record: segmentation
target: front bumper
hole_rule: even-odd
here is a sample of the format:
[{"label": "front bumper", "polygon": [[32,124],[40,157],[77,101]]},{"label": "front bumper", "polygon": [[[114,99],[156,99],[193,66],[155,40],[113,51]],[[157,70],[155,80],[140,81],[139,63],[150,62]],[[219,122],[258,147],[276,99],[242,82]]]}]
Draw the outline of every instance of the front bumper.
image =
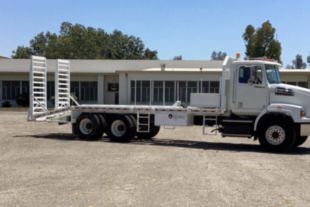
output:
[{"label": "front bumper", "polygon": [[310,136],[310,123],[306,124],[301,123],[300,126],[300,135],[303,136]]}]

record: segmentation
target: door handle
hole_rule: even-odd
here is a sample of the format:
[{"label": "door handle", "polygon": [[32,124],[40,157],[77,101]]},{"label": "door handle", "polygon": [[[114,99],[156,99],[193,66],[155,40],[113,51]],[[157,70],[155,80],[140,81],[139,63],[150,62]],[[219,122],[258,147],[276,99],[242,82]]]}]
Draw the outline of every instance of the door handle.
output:
[{"label": "door handle", "polygon": [[265,88],[265,86],[259,85],[254,85],[255,88]]}]

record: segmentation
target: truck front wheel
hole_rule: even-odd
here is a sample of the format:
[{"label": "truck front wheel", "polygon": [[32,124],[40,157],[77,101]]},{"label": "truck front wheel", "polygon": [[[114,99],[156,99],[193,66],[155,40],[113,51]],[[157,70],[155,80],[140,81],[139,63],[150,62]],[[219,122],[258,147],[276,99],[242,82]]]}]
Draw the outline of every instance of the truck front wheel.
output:
[{"label": "truck front wheel", "polygon": [[284,151],[289,150],[293,148],[296,141],[296,134],[295,130],[290,127],[292,126],[288,123],[284,121],[278,121],[276,122],[270,122],[263,125],[260,131],[259,136],[259,141],[261,145],[269,150],[280,151]]}]

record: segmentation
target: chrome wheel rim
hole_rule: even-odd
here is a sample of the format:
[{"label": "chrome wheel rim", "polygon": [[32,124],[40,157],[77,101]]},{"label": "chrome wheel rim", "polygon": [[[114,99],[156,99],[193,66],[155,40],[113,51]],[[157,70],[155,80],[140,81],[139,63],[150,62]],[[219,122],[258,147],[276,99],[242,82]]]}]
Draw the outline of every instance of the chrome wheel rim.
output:
[{"label": "chrome wheel rim", "polygon": [[269,144],[274,145],[276,146],[281,144],[285,141],[286,137],[286,135],[285,131],[282,127],[277,125],[272,125],[274,126],[270,126],[266,131],[265,135],[266,139]]},{"label": "chrome wheel rim", "polygon": [[119,137],[123,136],[125,134],[126,130],[126,124],[121,120],[115,120],[111,125],[111,131],[114,136]]},{"label": "chrome wheel rim", "polygon": [[89,118],[85,118],[82,120],[81,121],[79,125],[79,128],[82,133],[87,135],[91,133],[92,132],[94,127],[92,122]]}]

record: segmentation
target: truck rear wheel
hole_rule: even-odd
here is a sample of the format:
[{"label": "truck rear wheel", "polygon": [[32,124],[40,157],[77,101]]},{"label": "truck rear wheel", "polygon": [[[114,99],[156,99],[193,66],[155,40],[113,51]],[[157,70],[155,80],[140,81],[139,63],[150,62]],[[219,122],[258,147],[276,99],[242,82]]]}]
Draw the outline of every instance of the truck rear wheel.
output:
[{"label": "truck rear wheel", "polygon": [[87,114],[83,114],[81,115],[80,115],[76,122],[73,126],[75,127],[75,132],[78,136],[79,138],[87,140],[96,140],[102,136],[102,133],[100,121],[97,115]]},{"label": "truck rear wheel", "polygon": [[306,141],[308,137],[306,136],[300,136],[298,137],[297,138],[295,144],[296,147],[301,145],[306,142]]},{"label": "truck rear wheel", "polygon": [[132,121],[130,117],[125,115],[126,116],[116,116],[111,118],[106,132],[111,141],[122,142],[128,142],[134,138],[135,134],[135,126]]},{"label": "truck rear wheel", "polygon": [[104,135],[102,134],[105,133],[107,129],[107,123],[105,118],[102,114],[98,114],[95,116],[97,116],[100,122],[100,126],[98,134],[98,138],[100,138]]},{"label": "truck rear wheel", "polygon": [[293,148],[296,141],[296,134],[295,130],[291,128],[288,122],[282,121],[277,121],[275,122],[271,122],[267,123],[262,126],[261,131],[259,135],[259,141],[261,145],[269,150],[280,151],[284,151],[289,150]]},{"label": "truck rear wheel", "polygon": [[148,132],[137,132],[137,137],[141,139],[150,139],[154,137],[158,134],[160,130],[160,126],[151,125],[150,128],[150,132],[146,133]]}]

